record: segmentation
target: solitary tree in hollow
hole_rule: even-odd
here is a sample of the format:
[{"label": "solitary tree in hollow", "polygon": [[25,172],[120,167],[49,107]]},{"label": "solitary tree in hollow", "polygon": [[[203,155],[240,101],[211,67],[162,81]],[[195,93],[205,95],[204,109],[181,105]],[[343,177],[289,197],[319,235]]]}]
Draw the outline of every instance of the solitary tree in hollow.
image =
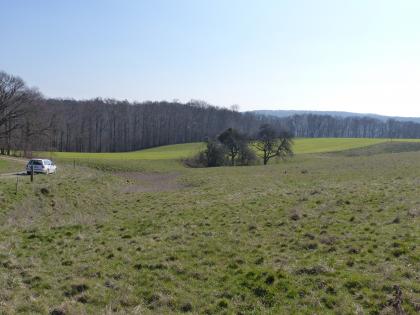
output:
[{"label": "solitary tree in hollow", "polygon": [[262,124],[257,134],[256,139],[254,143],[255,148],[259,151],[259,155],[263,160],[265,166],[271,158],[276,157],[285,158],[285,157],[293,155],[292,146],[293,142],[292,137],[287,131],[277,132],[270,124]]},{"label": "solitary tree in hollow", "polygon": [[232,128],[229,128],[219,135],[218,139],[225,147],[227,151],[228,156],[232,166],[235,164],[235,159],[238,155],[246,142],[246,137],[242,134],[236,130]]}]

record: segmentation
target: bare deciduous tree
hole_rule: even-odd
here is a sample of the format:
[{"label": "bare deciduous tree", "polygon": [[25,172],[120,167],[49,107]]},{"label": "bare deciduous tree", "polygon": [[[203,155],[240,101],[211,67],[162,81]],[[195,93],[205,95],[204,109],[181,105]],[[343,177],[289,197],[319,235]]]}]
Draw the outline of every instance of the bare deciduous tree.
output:
[{"label": "bare deciduous tree", "polygon": [[22,127],[22,119],[29,109],[28,105],[40,95],[34,89],[29,89],[21,78],[13,76],[1,71],[0,74],[0,150],[1,154],[10,154],[10,152],[12,141],[12,132]]},{"label": "bare deciduous tree", "polygon": [[284,158],[284,157],[293,155],[292,146],[292,137],[289,133],[285,131],[277,132],[273,127],[268,124],[262,124],[254,142],[255,148],[259,151],[259,155],[263,160],[265,166],[271,158],[276,157]]}]

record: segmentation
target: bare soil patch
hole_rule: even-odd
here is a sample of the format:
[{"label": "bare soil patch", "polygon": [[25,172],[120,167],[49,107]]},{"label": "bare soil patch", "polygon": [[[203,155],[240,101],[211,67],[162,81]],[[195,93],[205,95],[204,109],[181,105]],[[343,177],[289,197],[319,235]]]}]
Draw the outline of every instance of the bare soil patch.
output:
[{"label": "bare soil patch", "polygon": [[114,174],[127,180],[127,185],[122,188],[122,191],[127,193],[144,192],[152,192],[173,191],[181,189],[186,187],[177,181],[178,177],[179,179],[180,174],[176,173],[153,173],[131,172],[119,172]]}]

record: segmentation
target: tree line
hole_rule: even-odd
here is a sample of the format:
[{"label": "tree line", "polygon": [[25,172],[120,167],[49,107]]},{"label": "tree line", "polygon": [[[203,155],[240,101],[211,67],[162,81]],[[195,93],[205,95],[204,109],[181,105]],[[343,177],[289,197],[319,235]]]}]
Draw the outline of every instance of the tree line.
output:
[{"label": "tree line", "polygon": [[402,122],[391,120],[384,122],[376,119],[355,117],[344,118],[316,115],[298,115],[282,118],[259,115],[252,113],[241,113],[236,110],[212,106],[202,101],[192,101],[185,103],[175,102],[132,102],[98,98],[89,100],[55,99],[44,98],[36,89],[30,88],[18,77],[0,71],[0,154],[9,154],[16,150],[27,153],[36,150],[46,151],[109,152],[129,151],[163,145],[200,141],[217,136],[226,129],[231,128],[241,133],[255,135],[262,124],[269,124],[277,131],[287,131],[296,137],[367,137],[390,138],[420,138],[420,124],[412,122]]},{"label": "tree line", "polygon": [[163,145],[203,141],[206,137],[213,137],[225,129],[231,127],[243,132],[255,131],[262,122],[277,122],[278,128],[282,128],[279,121],[274,118],[261,117],[250,114],[243,114],[234,110],[214,107],[200,101],[192,101],[184,104],[176,102],[155,102],[133,103],[122,101],[95,99],[87,101],[61,100],[46,100],[47,106],[50,112],[52,131],[50,135],[48,147],[61,151],[96,152],[110,152],[129,151]]},{"label": "tree line", "polygon": [[326,115],[304,114],[281,118],[283,125],[296,137],[333,137],[356,138],[420,138],[420,124],[415,122],[399,121],[392,119],[385,121],[368,117],[341,117]]},{"label": "tree line", "polygon": [[145,102],[141,103],[98,98],[90,100],[50,99],[43,98],[36,90],[28,88],[21,78],[0,72],[0,149],[2,154],[8,154],[15,150],[30,152],[34,150],[47,151],[51,150],[85,152],[113,152],[130,151],[162,145],[203,141],[208,137],[214,137],[224,130],[230,127],[242,132],[255,132],[262,123],[272,123],[278,128],[282,128],[281,121],[275,118],[259,116],[249,113],[241,113],[236,110],[212,106],[202,101],[191,101],[186,103],[172,102]]}]

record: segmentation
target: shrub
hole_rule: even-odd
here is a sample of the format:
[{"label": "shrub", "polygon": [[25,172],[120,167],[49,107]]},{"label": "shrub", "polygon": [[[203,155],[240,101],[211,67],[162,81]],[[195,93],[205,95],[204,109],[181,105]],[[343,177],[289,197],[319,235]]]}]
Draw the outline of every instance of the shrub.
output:
[{"label": "shrub", "polygon": [[203,153],[204,153],[204,157],[205,161],[207,167],[211,167],[222,166],[226,164],[226,151],[224,147],[219,143],[213,140],[208,140],[206,144],[206,148]]},{"label": "shrub", "polygon": [[249,146],[245,144],[241,146],[241,147],[238,158],[238,164],[241,165],[255,165],[257,162],[257,157],[254,151],[248,147]]},{"label": "shrub", "polygon": [[214,140],[206,140],[206,148],[195,156],[189,159],[184,160],[184,164],[190,167],[214,167],[226,165],[228,162],[226,158],[226,151],[223,145],[218,142]]}]

